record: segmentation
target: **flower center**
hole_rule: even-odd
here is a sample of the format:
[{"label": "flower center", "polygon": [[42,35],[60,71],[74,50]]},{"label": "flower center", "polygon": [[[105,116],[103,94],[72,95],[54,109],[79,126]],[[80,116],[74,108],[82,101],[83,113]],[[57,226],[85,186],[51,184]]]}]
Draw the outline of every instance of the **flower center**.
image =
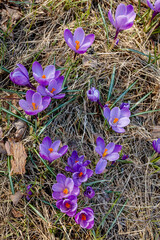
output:
[{"label": "flower center", "polygon": [[55,88],[51,88],[53,89],[49,92],[53,93],[56,89]]},{"label": "flower center", "polygon": [[103,154],[102,157],[105,157],[108,153],[107,154],[108,149],[105,149]]},{"label": "flower center", "polygon": [[83,174],[83,172],[80,172],[79,175],[80,178]]},{"label": "flower center", "polygon": [[80,47],[80,42],[77,40],[75,41],[76,45],[76,49],[77,51]]},{"label": "flower center", "polygon": [[76,160],[75,163],[78,163],[80,161]]},{"label": "flower center", "polygon": [[33,101],[32,106],[33,106],[33,110],[37,110],[38,108],[38,107]]},{"label": "flower center", "polygon": [[53,152],[53,148],[51,148],[47,149],[50,151],[51,154]]},{"label": "flower center", "polygon": [[70,208],[72,206],[68,203],[67,203],[64,205],[68,208]]},{"label": "flower center", "polygon": [[45,79],[46,77],[46,75],[42,75],[42,78]]},{"label": "flower center", "polygon": [[68,193],[68,189],[66,187],[63,191],[64,194],[67,194]]},{"label": "flower center", "polygon": [[83,214],[81,215],[81,219],[85,221],[86,220],[86,216],[87,215]]},{"label": "flower center", "polygon": [[115,118],[113,122],[114,123],[118,123],[116,122],[120,119],[116,118]]}]

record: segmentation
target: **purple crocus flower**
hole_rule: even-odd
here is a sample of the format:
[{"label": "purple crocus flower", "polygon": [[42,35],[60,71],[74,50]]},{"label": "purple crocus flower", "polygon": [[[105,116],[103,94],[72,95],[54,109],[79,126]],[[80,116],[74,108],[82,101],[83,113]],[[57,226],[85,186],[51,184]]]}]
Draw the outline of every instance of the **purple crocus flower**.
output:
[{"label": "purple crocus flower", "polygon": [[96,141],[97,146],[96,146],[95,150],[101,157],[99,161],[96,166],[95,171],[96,174],[101,174],[104,170],[105,169],[107,164],[107,160],[112,162],[117,160],[118,159],[119,159],[119,152],[121,151],[122,147],[121,145],[116,145],[112,142],[105,146],[105,144],[104,140],[100,137],[98,137]]},{"label": "purple crocus flower", "polygon": [[128,29],[132,27],[136,16],[136,13],[135,13],[132,5],[127,5],[127,6],[121,3],[122,4],[119,4],[116,10],[115,17],[115,21],[114,19],[110,9],[108,13],[108,17],[111,23],[116,29],[116,34],[114,38],[115,39],[117,38],[118,34],[120,31]]},{"label": "purple crocus flower", "polygon": [[156,141],[155,139],[152,144],[155,151],[160,154],[160,138]]},{"label": "purple crocus flower", "polygon": [[75,184],[75,186],[79,186],[83,183],[81,182],[86,182],[88,179],[89,178],[92,176],[93,172],[91,169],[87,169],[86,167],[82,166],[78,163],[77,164],[74,168],[74,172],[75,171],[72,176],[73,178],[73,180]]},{"label": "purple crocus flower", "polygon": [[147,0],[147,3],[149,7],[150,8],[154,11],[152,16],[152,20],[160,11],[160,0],[156,0],[154,6],[153,5],[150,1],[151,0]]},{"label": "purple crocus flower", "polygon": [[128,159],[129,157],[129,155],[126,155],[124,154],[121,159],[124,160]]},{"label": "purple crocus flower", "polygon": [[33,76],[37,82],[41,85],[45,87],[46,86],[50,83],[49,82],[53,80],[58,78],[59,77],[61,72],[60,71],[56,71],[55,67],[54,65],[50,65],[45,68],[43,72],[43,70],[41,64],[36,61],[35,61],[32,66]]},{"label": "purple crocus flower", "polygon": [[131,114],[129,109],[125,107],[124,107],[121,109],[117,107],[114,107],[111,111],[108,106],[105,106],[104,109],[104,117],[108,120],[109,124],[115,132],[122,133],[126,132],[125,131],[124,127],[128,125],[130,123],[130,119],[129,118]]},{"label": "purple crocus flower", "polygon": [[94,102],[97,102],[99,100],[99,96],[100,94],[98,90],[96,89],[94,88],[96,87],[92,87],[91,89],[87,91],[87,95],[88,99]]},{"label": "purple crocus flower", "polygon": [[28,202],[33,194],[33,192],[29,189],[32,189],[32,185],[28,185],[27,187],[26,194],[26,200],[27,198]]},{"label": "purple crocus flower", "polygon": [[50,81],[48,86],[46,89],[44,86],[40,85],[37,87],[37,92],[38,92],[43,96],[50,96],[52,98],[56,99],[60,99],[66,96],[64,95],[66,94],[59,94],[62,90],[62,86],[64,78],[65,77],[61,76],[56,79]]},{"label": "purple crocus flower", "polygon": [[12,72],[11,72],[9,76],[10,76],[10,80],[14,83],[21,86],[27,86],[33,88],[33,87],[30,82],[29,79],[29,77],[27,69],[21,64],[17,64],[18,68],[17,68]]},{"label": "purple crocus flower", "polygon": [[92,44],[93,43],[95,38],[94,34],[90,34],[86,36],[85,35],[84,30],[80,27],[75,30],[74,35],[72,35],[71,31],[68,29],[67,28],[64,32],[64,38],[69,47],[76,53],[80,54],[84,54],[87,50]]},{"label": "purple crocus flower", "polygon": [[76,214],[75,219],[76,223],[80,225],[83,228],[91,229],[94,225],[94,213],[92,209],[88,207],[83,209],[78,213]]},{"label": "purple crocus flower", "polygon": [[84,194],[84,196],[90,198],[90,199],[94,197],[95,196],[95,192],[92,187],[88,186],[85,191]]},{"label": "purple crocus flower", "polygon": [[63,156],[68,150],[68,146],[66,145],[61,148],[60,148],[59,152],[58,150],[61,143],[61,141],[60,140],[56,140],[56,141],[52,143],[52,140],[48,136],[44,138],[42,142],[39,146],[40,156],[44,159],[49,161],[50,163],[59,158]]},{"label": "purple crocus flower", "polygon": [[60,212],[66,213],[69,217],[73,217],[76,213],[78,204],[77,206],[77,197],[73,195],[69,196],[68,198],[62,199],[57,201],[56,204],[57,208],[58,208],[62,211]]},{"label": "purple crocus flower", "polygon": [[120,109],[126,108],[129,109],[130,107],[130,103],[123,103],[120,105]]},{"label": "purple crocus flower", "polygon": [[48,96],[42,98],[41,94],[32,90],[28,90],[26,93],[26,100],[21,99],[19,102],[20,107],[24,110],[26,114],[31,115],[36,115],[40,112],[44,110],[49,106],[51,100],[52,99]]},{"label": "purple crocus flower", "polygon": [[56,181],[57,179],[57,183],[56,183],[52,186],[52,190],[55,192],[52,193],[52,197],[57,200],[64,199],[62,198],[67,198],[71,195],[78,196],[80,191],[78,186],[75,186],[74,182],[72,178],[66,178],[66,176],[62,174],[57,174]]},{"label": "purple crocus flower", "polygon": [[77,166],[76,168],[77,164],[82,165],[80,166],[85,166],[85,167],[89,165],[90,163],[90,161],[88,160],[84,161],[84,157],[83,155],[79,157],[77,151],[73,151],[71,157],[69,157],[67,162],[68,164],[69,165],[65,167],[65,171],[71,172],[74,173],[77,168]]}]

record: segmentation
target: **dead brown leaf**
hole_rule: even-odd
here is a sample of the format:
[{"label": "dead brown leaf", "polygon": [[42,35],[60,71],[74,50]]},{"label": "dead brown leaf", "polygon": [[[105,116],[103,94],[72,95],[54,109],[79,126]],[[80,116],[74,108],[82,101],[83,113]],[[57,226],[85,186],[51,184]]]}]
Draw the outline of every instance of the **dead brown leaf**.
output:
[{"label": "dead brown leaf", "polygon": [[95,68],[97,67],[97,60],[93,58],[95,57],[89,55],[90,56],[83,56],[83,61],[82,59],[83,65],[84,67],[88,67]]},{"label": "dead brown leaf", "polygon": [[11,163],[12,168],[11,169],[11,175],[14,174],[21,174],[21,175],[25,173],[25,167],[27,155],[25,151],[25,149],[22,143],[23,142],[15,142],[11,139],[5,143],[5,147],[8,155],[11,156],[13,156],[13,160],[12,158]]},{"label": "dead brown leaf", "polygon": [[160,137],[160,125],[156,125],[158,126],[153,126],[152,129],[151,135],[153,139],[156,139]]},{"label": "dead brown leaf", "polygon": [[11,195],[11,199],[14,205],[17,205],[19,201],[23,196],[23,193],[20,191],[17,192],[13,195]]},{"label": "dead brown leaf", "polygon": [[21,212],[16,210],[13,208],[11,212],[12,212],[13,216],[16,218],[23,217],[24,216]]},{"label": "dead brown leaf", "polygon": [[16,131],[15,136],[16,140],[18,140],[22,139],[23,136],[26,130],[27,126],[27,125],[24,121],[20,120],[19,120],[14,124],[16,128]]},{"label": "dead brown leaf", "polygon": [[0,154],[6,154],[7,153],[5,147],[4,143],[2,142],[4,141],[0,141]]},{"label": "dead brown leaf", "polygon": [[0,139],[4,138],[3,137],[3,131],[1,126],[0,128]]}]

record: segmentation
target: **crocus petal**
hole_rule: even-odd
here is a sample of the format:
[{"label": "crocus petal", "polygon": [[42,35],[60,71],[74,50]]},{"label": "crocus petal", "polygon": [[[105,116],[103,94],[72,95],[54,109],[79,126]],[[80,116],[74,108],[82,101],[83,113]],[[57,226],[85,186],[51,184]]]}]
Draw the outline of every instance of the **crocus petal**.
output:
[{"label": "crocus petal", "polygon": [[27,77],[25,78],[29,78],[28,72],[26,68],[21,64],[17,64],[17,65],[22,73]]},{"label": "crocus petal", "polygon": [[95,151],[101,156],[102,156],[105,148],[105,144],[104,140],[100,137],[98,137],[96,141],[97,147],[96,145]]},{"label": "crocus petal", "polygon": [[120,133],[124,133],[125,131],[125,129],[120,127],[115,127],[117,126],[111,128],[116,132]]},{"label": "crocus petal", "polygon": [[101,158],[97,164],[95,169],[95,173],[97,174],[101,174],[105,169],[107,164],[107,161]]},{"label": "crocus petal", "polygon": [[87,174],[89,179],[93,174],[93,171],[91,169],[87,169]]},{"label": "crocus petal", "polygon": [[56,179],[58,183],[60,183],[64,184],[66,179],[66,176],[62,174],[57,174]]},{"label": "crocus petal", "polygon": [[114,27],[115,27],[115,22],[112,15],[111,10],[111,8],[108,13],[108,16],[109,20]]},{"label": "crocus petal", "polygon": [[76,51],[76,49],[74,45],[73,44],[73,38],[72,34],[69,29],[66,29],[64,32],[64,38],[69,47],[74,51]]},{"label": "crocus petal", "polygon": [[115,21],[116,28],[120,31],[123,30],[125,30],[125,27],[124,26],[128,23],[128,19],[126,15],[124,16],[123,14],[122,16],[118,16]]},{"label": "crocus petal", "polygon": [[130,117],[131,113],[129,109],[125,108],[122,108],[121,111],[120,115],[121,119],[123,117]]},{"label": "crocus petal", "polygon": [[154,12],[154,8],[151,2],[149,1],[151,0],[147,0],[147,3],[150,9],[151,8]]},{"label": "crocus petal", "polygon": [[20,101],[19,99],[19,104],[22,109],[26,111],[31,107],[29,106],[28,102],[23,99],[21,99]]},{"label": "crocus petal", "polygon": [[115,119],[115,118],[119,118],[120,116],[120,109],[118,107],[114,107],[111,111],[110,114],[110,118]]},{"label": "crocus petal", "polygon": [[32,90],[28,90],[26,93],[26,100],[31,106],[32,102],[32,97],[35,92]]},{"label": "crocus petal", "polygon": [[68,150],[68,146],[66,145],[62,147],[58,152],[59,154],[64,155]]},{"label": "crocus petal", "polygon": [[60,154],[56,152],[53,152],[49,154],[50,158],[50,161],[53,161],[61,157],[61,155]]},{"label": "crocus petal", "polygon": [[37,92],[38,92],[43,96],[47,96],[46,88],[43,86],[39,85],[37,88]]},{"label": "crocus petal", "polygon": [[54,79],[55,77],[55,66],[54,65],[51,65],[47,66],[44,70],[43,74],[45,75],[47,79]]},{"label": "crocus petal", "polygon": [[70,191],[70,195],[74,187],[74,183],[72,179],[70,178],[66,178],[65,183],[65,187],[68,187]]},{"label": "crocus petal", "polygon": [[157,0],[154,5],[155,10],[156,12],[160,12],[160,0]]},{"label": "crocus petal", "polygon": [[47,96],[43,97],[42,100],[43,110],[45,110],[49,105],[51,101],[51,97]]},{"label": "crocus petal", "polygon": [[38,107],[42,105],[42,97],[40,93],[37,92],[33,94],[32,98],[32,102],[36,104],[37,108]]},{"label": "crocus petal", "polygon": [[89,225],[85,228],[89,229],[93,228],[94,224],[94,220],[90,222],[89,221]]},{"label": "crocus petal", "polygon": [[119,159],[119,154],[116,152],[112,153],[111,154],[106,156],[106,159],[110,161],[117,161],[115,160]]},{"label": "crocus petal", "polygon": [[104,117],[108,120],[110,117],[110,110],[108,106],[105,106],[104,109]]},{"label": "crocus petal", "polygon": [[53,143],[51,146],[52,149],[56,152],[57,152],[61,142],[60,140],[57,140],[54,142]]},{"label": "crocus petal", "polygon": [[121,145],[115,145],[114,152],[120,152],[121,151],[122,147]]},{"label": "crocus petal", "polygon": [[52,141],[50,137],[47,136],[43,139],[42,144],[46,146],[47,149],[51,147]]},{"label": "crocus petal", "polygon": [[123,127],[127,126],[130,122],[130,119],[127,117],[122,117],[124,118],[120,118],[118,122],[117,127]]},{"label": "crocus petal", "polygon": [[105,148],[108,150],[107,153],[108,154],[112,153],[115,147],[115,144],[112,142],[108,144]]},{"label": "crocus petal", "polygon": [[90,34],[86,36],[83,42],[83,43],[79,49],[79,51],[84,51],[89,48],[92,44],[94,42],[95,36],[94,34]]},{"label": "crocus petal", "polygon": [[57,199],[56,200],[62,199],[61,193],[59,192],[53,192],[52,195],[53,199]]},{"label": "crocus petal", "polygon": [[82,45],[85,38],[85,34],[83,29],[80,27],[76,29],[74,33],[73,39],[73,43],[75,47],[76,45],[75,41],[79,41],[80,43],[80,47]]},{"label": "crocus petal", "polygon": [[56,79],[60,76],[61,72],[62,71],[58,70],[56,71],[55,72],[55,79]]},{"label": "crocus petal", "polygon": [[35,61],[32,66],[32,70],[34,74],[35,73],[37,76],[41,77],[43,74],[43,70],[41,66],[41,64],[36,61]]},{"label": "crocus petal", "polygon": [[115,16],[115,20],[118,16],[125,15],[127,13],[127,9],[126,5],[125,5],[121,3],[121,4],[118,5],[116,11]]},{"label": "crocus petal", "polygon": [[60,94],[52,97],[55,99],[60,99],[65,97],[65,94]]},{"label": "crocus petal", "polygon": [[62,192],[64,188],[64,185],[61,183],[56,183],[52,186],[52,190],[56,192]]}]

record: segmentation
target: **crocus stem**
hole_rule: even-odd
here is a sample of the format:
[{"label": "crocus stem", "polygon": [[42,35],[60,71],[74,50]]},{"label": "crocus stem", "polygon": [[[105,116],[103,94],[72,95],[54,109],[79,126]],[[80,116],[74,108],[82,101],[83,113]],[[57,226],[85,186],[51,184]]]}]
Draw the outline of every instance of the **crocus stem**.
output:
[{"label": "crocus stem", "polygon": [[35,90],[37,89],[35,88],[31,83],[27,85],[27,87],[32,89]]},{"label": "crocus stem", "polygon": [[102,109],[103,111],[103,106],[99,100],[97,100],[97,102]]},{"label": "crocus stem", "polygon": [[77,55],[76,51],[74,55],[74,61]]},{"label": "crocus stem", "polygon": [[119,31],[117,30],[113,41],[110,48],[110,50],[111,52],[114,47],[116,42],[116,40],[118,36]]}]

